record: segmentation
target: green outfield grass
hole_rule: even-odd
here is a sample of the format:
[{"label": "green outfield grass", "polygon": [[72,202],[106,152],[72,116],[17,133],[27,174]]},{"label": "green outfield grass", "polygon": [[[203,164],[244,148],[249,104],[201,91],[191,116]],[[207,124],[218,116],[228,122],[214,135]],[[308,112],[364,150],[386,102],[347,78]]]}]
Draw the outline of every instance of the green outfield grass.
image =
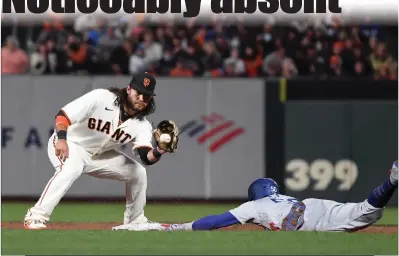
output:
[{"label": "green outfield grass", "polygon": [[[40,254],[44,255],[69,254],[166,254],[295,254],[311,254],[315,255],[328,254],[374,254],[397,255],[398,235],[351,233],[284,232],[241,231],[231,232],[216,231],[206,232],[174,232],[166,233],[162,232],[96,231],[57,231],[53,230],[35,231],[16,230],[2,229],[2,255],[11,254]],[[123,218],[124,204],[80,204],[62,203],[56,208],[51,221],[96,222],[120,222]],[[149,204],[146,208],[146,214],[150,220],[173,222],[191,221],[206,215],[221,213],[235,206],[230,204],[172,204]],[[22,221],[27,209],[31,205],[24,203],[2,203],[2,221]],[[378,225],[397,225],[398,213],[397,208],[387,208],[384,216]]]}]

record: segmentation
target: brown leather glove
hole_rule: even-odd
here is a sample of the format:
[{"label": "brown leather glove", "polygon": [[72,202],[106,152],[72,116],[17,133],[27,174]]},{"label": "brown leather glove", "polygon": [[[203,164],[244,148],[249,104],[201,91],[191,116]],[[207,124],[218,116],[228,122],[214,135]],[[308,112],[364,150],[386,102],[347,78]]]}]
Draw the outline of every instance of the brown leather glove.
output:
[{"label": "brown leather glove", "polygon": [[[178,142],[179,130],[174,121],[170,120],[162,120],[157,126],[153,133],[154,138],[159,148],[170,153],[173,153],[177,151],[178,147]],[[166,134],[170,135],[171,139],[170,142],[161,142],[160,137],[162,134]]]}]

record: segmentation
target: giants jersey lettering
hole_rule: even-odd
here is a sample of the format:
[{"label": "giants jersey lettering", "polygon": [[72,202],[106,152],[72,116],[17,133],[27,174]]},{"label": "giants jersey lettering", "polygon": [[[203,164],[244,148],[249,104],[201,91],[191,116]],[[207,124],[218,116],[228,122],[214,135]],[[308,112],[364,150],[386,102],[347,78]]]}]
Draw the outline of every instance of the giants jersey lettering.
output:
[{"label": "giants jersey lettering", "polygon": [[283,195],[273,195],[257,200],[247,202],[234,209],[230,210],[230,213],[234,216],[243,224],[248,222],[260,225],[268,229],[273,230],[277,230],[281,229],[283,220],[289,213],[293,204],[299,200],[292,197],[287,196]]},{"label": "giants jersey lettering", "polygon": [[106,151],[118,148],[124,144],[133,143],[133,149],[140,147],[152,147],[152,125],[144,118],[143,120],[133,119],[128,119],[123,123],[119,124],[120,108],[114,105],[116,97],[113,93],[105,89],[96,89],[71,102],[62,108],[63,111],[68,118],[71,124],[68,128],[68,132],[67,139],[79,145],[92,154],[100,154]]}]

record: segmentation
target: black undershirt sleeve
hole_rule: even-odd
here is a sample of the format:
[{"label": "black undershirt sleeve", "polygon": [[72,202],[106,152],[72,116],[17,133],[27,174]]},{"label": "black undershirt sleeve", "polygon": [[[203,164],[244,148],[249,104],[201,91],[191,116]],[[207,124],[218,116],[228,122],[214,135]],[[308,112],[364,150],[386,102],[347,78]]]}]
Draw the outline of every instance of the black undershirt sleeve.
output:
[{"label": "black undershirt sleeve", "polygon": [[146,147],[139,147],[141,148],[137,148],[137,151],[140,157],[140,158],[145,165],[151,165],[155,163],[149,161],[147,157],[148,152],[151,150],[150,148]]}]

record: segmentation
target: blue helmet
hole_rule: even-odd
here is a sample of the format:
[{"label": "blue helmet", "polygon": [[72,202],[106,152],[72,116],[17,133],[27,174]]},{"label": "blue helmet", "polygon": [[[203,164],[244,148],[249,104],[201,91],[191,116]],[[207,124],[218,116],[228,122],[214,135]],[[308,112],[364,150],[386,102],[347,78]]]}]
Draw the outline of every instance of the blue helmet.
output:
[{"label": "blue helmet", "polygon": [[273,194],[279,194],[280,192],[278,186],[278,185],[273,179],[269,178],[261,178],[256,180],[249,186],[248,191],[248,200],[250,201],[260,199],[269,196]]}]

